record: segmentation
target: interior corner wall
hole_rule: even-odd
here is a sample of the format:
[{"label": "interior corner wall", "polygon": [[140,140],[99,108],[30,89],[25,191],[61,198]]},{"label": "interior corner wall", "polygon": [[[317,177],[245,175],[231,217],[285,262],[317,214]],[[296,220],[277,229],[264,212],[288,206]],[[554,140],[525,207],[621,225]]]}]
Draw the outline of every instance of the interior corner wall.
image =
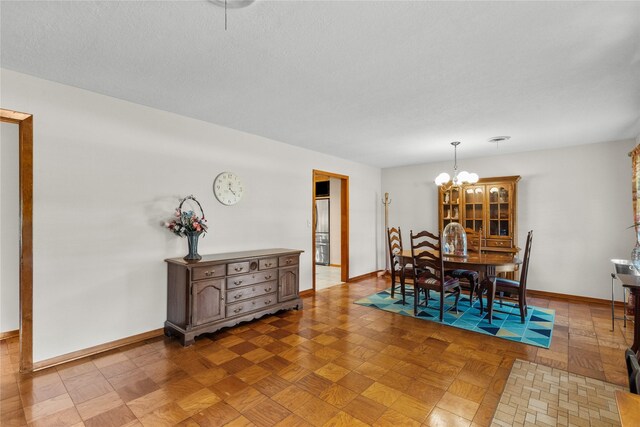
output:
[{"label": "interior corner wall", "polygon": [[19,179],[19,126],[13,123],[1,122],[0,127],[0,190],[0,301],[0,332],[6,332],[18,330],[19,326],[19,273],[20,253],[19,248],[20,238]]},{"label": "interior corner wall", "polygon": [[[380,169],[352,162],[208,123],[2,69],[1,74],[2,107],[34,114],[34,257],[34,358],[36,362],[163,327],[166,314],[166,258],[185,256],[187,242],[164,229],[162,224],[171,217],[181,197],[193,194],[201,203],[209,222],[209,232],[199,241],[199,254],[281,247],[301,249],[300,290],[312,288],[312,204],[313,168],[350,176],[350,273],[352,277],[375,271],[383,249],[378,212],[372,208],[380,198]],[[236,172],[246,188],[243,199],[235,206],[223,206],[214,199],[211,182],[222,171]]]},{"label": "interior corner wall", "polygon": [[[628,259],[635,242],[633,230],[627,228],[633,223],[631,184],[631,163],[628,153],[634,146],[633,139],[549,150],[527,152],[472,159],[459,158],[460,168],[478,173],[482,177],[521,175],[518,185],[518,244],[523,249],[528,230],[535,230],[528,281],[528,289],[610,300],[612,264],[609,260],[616,258]],[[382,169],[382,193],[389,192],[393,202],[390,208],[390,226],[401,226],[406,240],[410,230],[438,229],[437,188],[432,181],[439,172],[452,170],[452,161]],[[617,299],[621,298],[622,291],[619,282],[616,288]]]}]

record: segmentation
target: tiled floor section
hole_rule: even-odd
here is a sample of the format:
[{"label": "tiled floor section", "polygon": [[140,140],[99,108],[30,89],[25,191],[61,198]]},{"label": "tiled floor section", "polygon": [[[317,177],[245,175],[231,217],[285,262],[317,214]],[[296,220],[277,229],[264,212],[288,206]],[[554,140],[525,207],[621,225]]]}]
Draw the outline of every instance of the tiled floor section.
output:
[{"label": "tiled floor section", "polygon": [[341,280],[341,267],[330,266],[316,265],[316,290],[321,290],[326,288],[344,283]]},{"label": "tiled floor section", "polygon": [[[610,315],[607,306],[571,303],[566,301],[530,298],[530,304],[556,309],[556,321],[551,349],[542,349],[357,305],[353,301],[389,286],[389,279],[375,278],[329,288],[304,299],[304,310],[283,312],[199,338],[192,347],[182,348],[177,340],[161,337],[28,375],[17,374],[18,348],[16,340],[0,341],[0,425],[5,426],[140,426],[211,426],[224,425],[291,426],[295,425],[326,426],[388,425],[393,426],[489,426],[515,359],[527,360],[626,386],[623,350],[631,343],[631,330],[610,332]],[[57,339],[73,339],[72,331],[61,329]]]},{"label": "tiled floor section", "polygon": [[516,360],[513,366],[491,426],[499,427],[548,426],[619,426],[620,424],[615,398],[615,390],[624,388],[613,384],[525,361]]}]

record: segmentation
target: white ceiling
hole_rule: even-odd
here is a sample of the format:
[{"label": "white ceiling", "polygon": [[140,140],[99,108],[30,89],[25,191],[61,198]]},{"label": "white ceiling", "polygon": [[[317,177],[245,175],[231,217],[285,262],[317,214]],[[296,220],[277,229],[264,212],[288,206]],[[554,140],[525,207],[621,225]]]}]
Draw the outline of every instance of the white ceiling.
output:
[{"label": "white ceiling", "polygon": [[202,120],[379,167],[385,167],[453,159],[451,141],[460,139],[459,158],[492,156],[497,148],[486,140],[497,135],[512,135],[511,141],[499,147],[504,153],[634,138],[640,134],[640,2],[436,2],[414,1],[257,1],[249,7],[228,10],[228,31],[224,30],[224,9],[207,1],[73,1],[0,2],[1,67]]}]

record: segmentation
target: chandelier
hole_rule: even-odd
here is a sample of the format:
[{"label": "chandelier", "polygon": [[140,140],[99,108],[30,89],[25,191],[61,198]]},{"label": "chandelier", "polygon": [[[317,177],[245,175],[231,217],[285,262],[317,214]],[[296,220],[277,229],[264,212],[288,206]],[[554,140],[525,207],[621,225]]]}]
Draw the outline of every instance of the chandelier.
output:
[{"label": "chandelier", "polygon": [[478,182],[479,178],[476,173],[470,173],[466,171],[462,171],[458,173],[457,166],[457,146],[461,144],[458,140],[450,143],[454,146],[454,174],[452,179],[449,174],[445,172],[440,173],[435,179],[435,183],[439,186],[447,187],[458,186],[465,183],[474,184]]}]

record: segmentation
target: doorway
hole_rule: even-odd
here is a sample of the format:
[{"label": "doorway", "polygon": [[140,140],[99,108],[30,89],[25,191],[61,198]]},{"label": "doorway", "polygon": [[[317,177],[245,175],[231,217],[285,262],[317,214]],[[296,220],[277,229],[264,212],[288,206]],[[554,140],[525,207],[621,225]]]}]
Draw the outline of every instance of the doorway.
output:
[{"label": "doorway", "polygon": [[19,179],[19,210],[20,220],[19,231],[20,235],[19,260],[19,300],[20,308],[19,331],[19,345],[20,349],[19,364],[20,372],[31,372],[33,368],[33,303],[33,233],[32,229],[33,215],[33,115],[4,109],[0,109],[0,122],[12,123],[18,125],[19,163],[18,169]]},{"label": "doorway", "polygon": [[348,176],[324,171],[313,170],[312,195],[313,203],[312,207],[313,227],[312,233],[313,251],[313,291],[348,282],[349,274],[349,251],[348,238],[349,234],[348,203]]}]

